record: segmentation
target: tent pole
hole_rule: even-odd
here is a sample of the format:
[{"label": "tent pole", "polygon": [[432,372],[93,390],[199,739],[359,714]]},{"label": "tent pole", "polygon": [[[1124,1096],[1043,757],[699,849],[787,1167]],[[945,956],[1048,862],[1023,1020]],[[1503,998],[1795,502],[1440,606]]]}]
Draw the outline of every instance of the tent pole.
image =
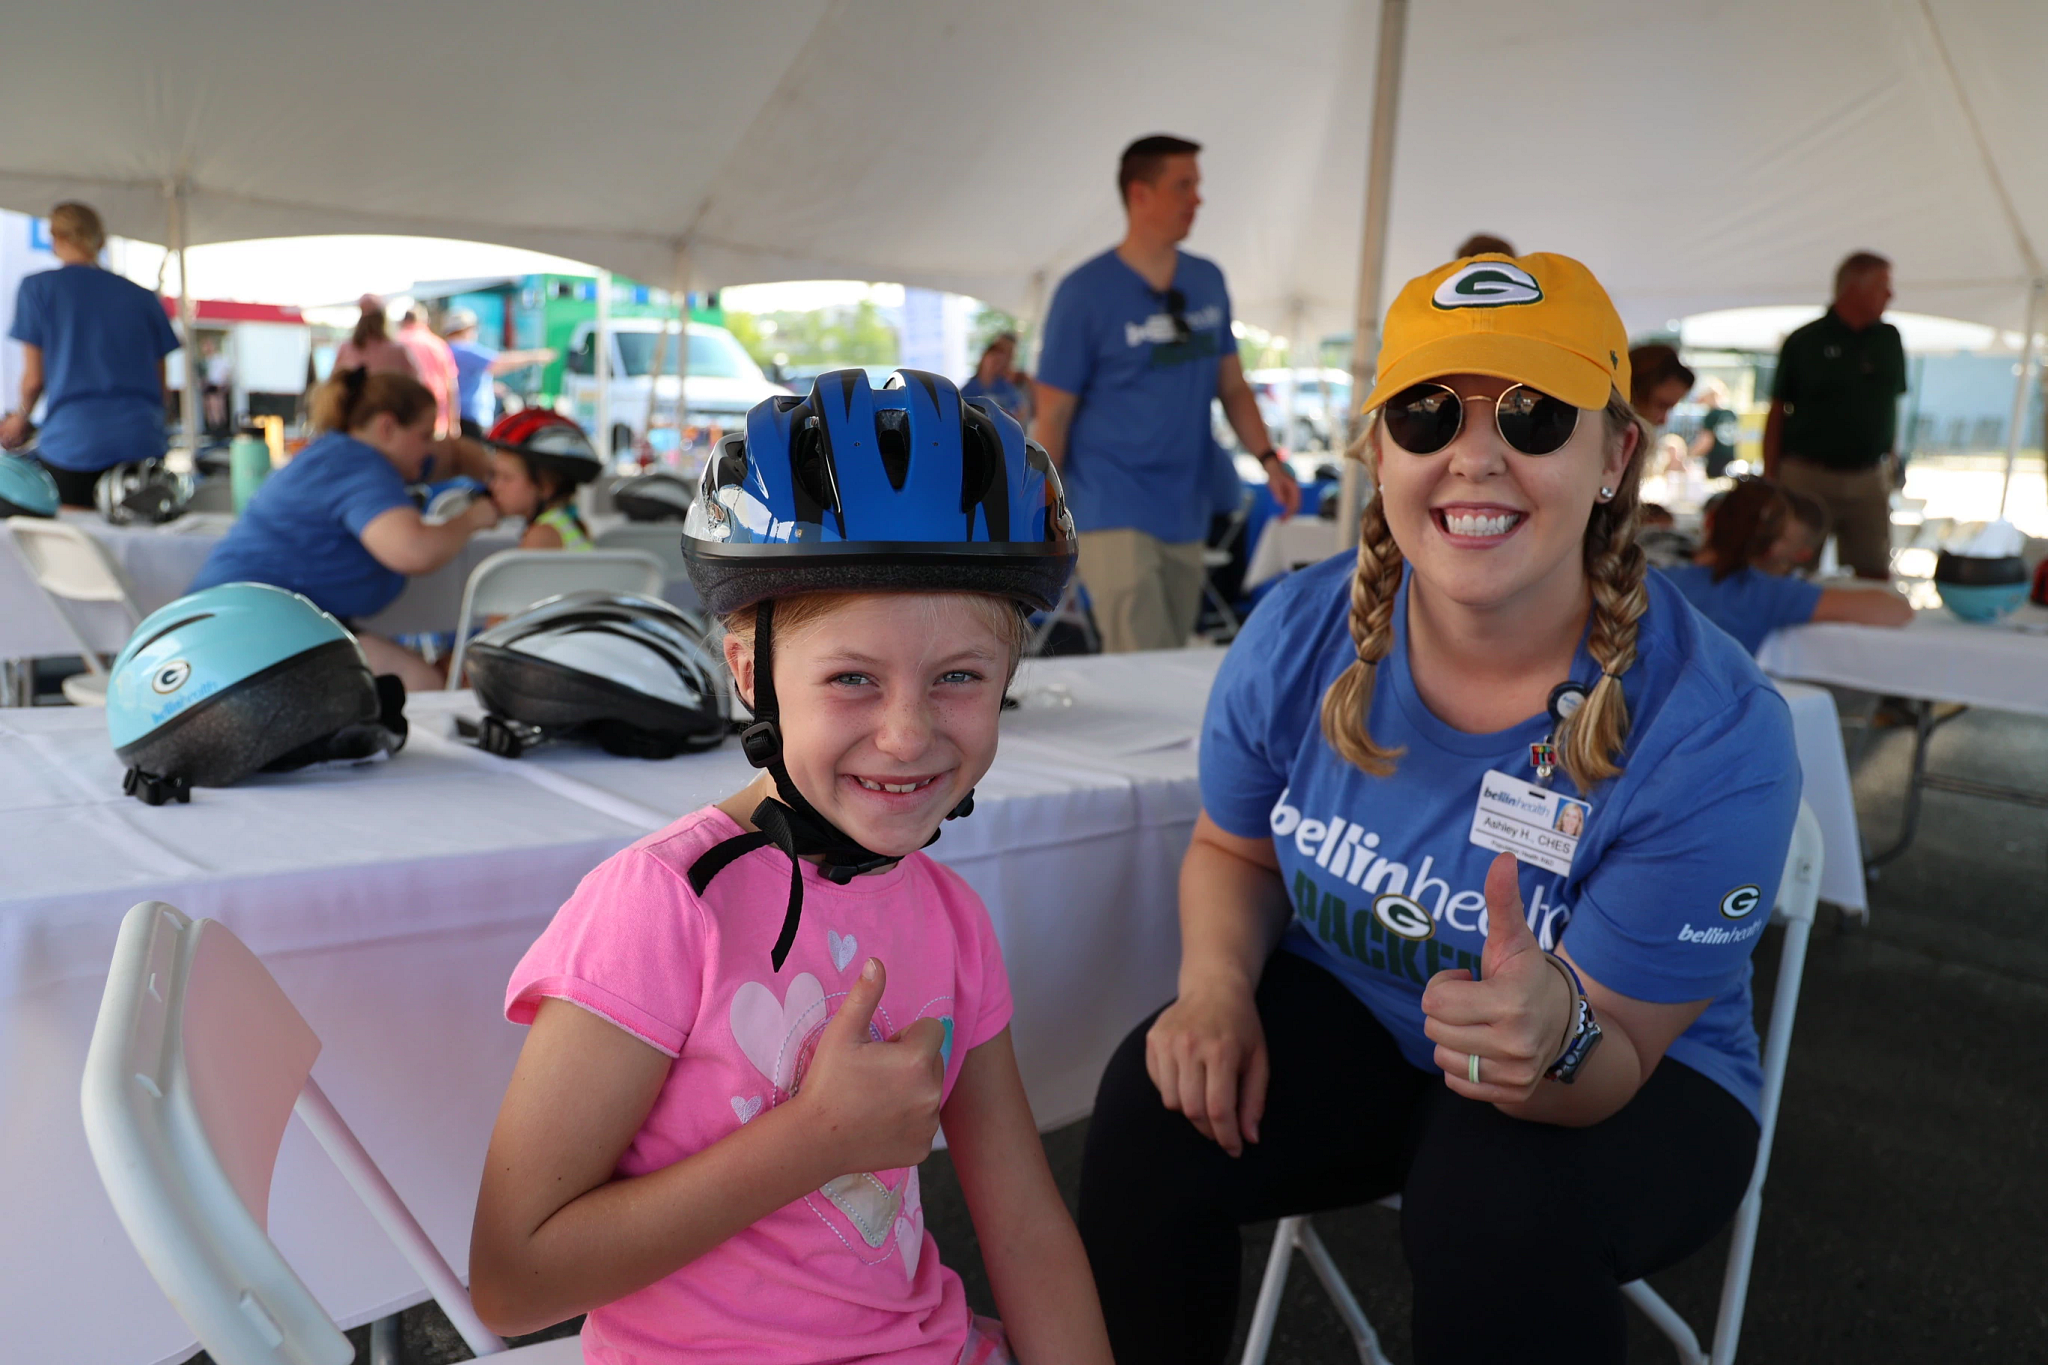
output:
[{"label": "tent pole", "polygon": [[2016,377],[2010,419],[1999,510],[2001,520],[2005,516],[2026,414],[2026,400],[2032,371],[2037,356],[2036,335],[2039,307],[2047,280],[2037,278],[2031,282],[2028,294],[2025,328],[2020,362]]},{"label": "tent pole", "polygon": [[1288,360],[1289,369],[1288,396],[1281,446],[1292,451],[1300,424],[1300,392],[1303,368],[1314,370],[1316,358],[1311,354],[1304,356],[1306,324],[1306,304],[1302,296],[1296,295],[1290,302]]},{"label": "tent pole", "polygon": [[611,441],[610,362],[612,272],[600,268],[596,280],[596,310],[593,340],[593,373],[596,385],[593,439],[609,471],[614,455]]},{"label": "tent pole", "polygon": [[178,261],[179,275],[179,313],[182,342],[183,395],[181,401],[181,422],[184,444],[196,476],[199,447],[200,412],[203,392],[202,364],[196,330],[196,312],[191,294],[187,254],[188,234],[188,202],[185,182],[181,179],[173,184],[169,203],[172,246]]},{"label": "tent pole", "polygon": [[687,386],[690,374],[689,328],[691,323],[691,308],[690,295],[691,265],[687,245],[678,244],[675,254],[673,287],[677,321],[677,371],[679,383],[676,410],[678,441],[677,456],[679,463],[683,455],[681,440],[689,425]]},{"label": "tent pole", "polygon": [[[1381,0],[1374,98],[1351,363],[1352,389],[1346,425],[1347,449],[1364,428],[1362,405],[1374,382],[1379,346],[1379,320],[1389,218],[1391,182],[1404,48],[1408,0]],[[1338,527],[1343,548],[1356,548],[1364,496],[1364,466],[1355,460],[1342,460]]]}]

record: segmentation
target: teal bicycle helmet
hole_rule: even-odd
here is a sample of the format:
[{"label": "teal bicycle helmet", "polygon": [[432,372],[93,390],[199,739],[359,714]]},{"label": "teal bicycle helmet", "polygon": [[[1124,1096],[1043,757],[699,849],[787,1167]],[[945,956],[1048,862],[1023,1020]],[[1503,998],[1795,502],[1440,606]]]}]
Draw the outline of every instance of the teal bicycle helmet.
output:
[{"label": "teal bicycle helmet", "polygon": [[53,476],[37,461],[29,457],[0,453],[0,516],[55,517],[59,506],[59,492]]},{"label": "teal bicycle helmet", "polygon": [[398,750],[404,742],[403,688],[396,677],[374,678],[357,641],[341,623],[299,594],[268,585],[240,582],[203,589],[155,611],[140,624],[109,670],[106,715],[114,753],[128,766],[123,789],[150,805],[189,801],[191,786],[227,787],[260,770],[283,771],[321,761],[362,760]]}]

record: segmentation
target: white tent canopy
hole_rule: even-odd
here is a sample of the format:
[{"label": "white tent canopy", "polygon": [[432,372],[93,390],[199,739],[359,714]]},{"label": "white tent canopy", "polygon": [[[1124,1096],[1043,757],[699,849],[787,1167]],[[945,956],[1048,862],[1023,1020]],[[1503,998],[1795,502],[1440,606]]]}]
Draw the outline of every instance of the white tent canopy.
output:
[{"label": "white tent canopy", "polygon": [[[1349,329],[1358,256],[1378,3],[1328,0],[1259,5],[1221,1],[757,0],[749,4],[632,0],[576,8],[535,0],[281,7],[256,0],[76,0],[9,14],[10,74],[0,85],[0,206],[40,212],[62,197],[94,202],[116,233],[163,240],[169,188],[183,185],[190,242],[356,231],[444,236],[536,248],[667,285],[684,259],[696,287],[792,277],[886,279],[957,290],[1030,314],[1059,274],[1115,240],[1114,157],[1131,136],[1164,129],[1203,141],[1206,205],[1190,247],[1224,264],[1241,315],[1274,328]],[[1838,258],[1865,246],[1895,259],[1899,307],[2017,329],[2048,230],[2048,163],[2029,146],[2048,125],[2048,6],[1987,0],[1746,0],[1676,6],[1624,0],[1416,0],[1410,15],[1393,186],[1388,279],[1427,270],[1473,229],[1584,258],[1641,331],[1707,308],[1821,301]]]}]

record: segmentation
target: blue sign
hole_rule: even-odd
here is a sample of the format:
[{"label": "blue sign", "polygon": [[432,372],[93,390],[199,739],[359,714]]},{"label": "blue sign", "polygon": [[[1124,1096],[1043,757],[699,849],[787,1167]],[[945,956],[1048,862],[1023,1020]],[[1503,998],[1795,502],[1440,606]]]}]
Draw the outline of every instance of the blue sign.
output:
[{"label": "blue sign", "polygon": [[53,250],[53,241],[50,230],[50,224],[47,218],[36,217],[30,220],[29,231],[29,246],[34,250],[49,252]]}]

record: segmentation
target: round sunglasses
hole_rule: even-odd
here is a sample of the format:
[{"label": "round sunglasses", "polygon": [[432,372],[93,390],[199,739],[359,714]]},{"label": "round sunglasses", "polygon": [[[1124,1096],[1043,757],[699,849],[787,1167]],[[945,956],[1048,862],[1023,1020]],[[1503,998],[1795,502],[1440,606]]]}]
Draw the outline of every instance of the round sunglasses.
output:
[{"label": "round sunglasses", "polygon": [[[1484,397],[1465,398],[1441,383],[1422,382],[1400,391],[1383,405],[1382,418],[1389,436],[1402,450],[1415,455],[1431,455],[1446,448],[1461,432],[1467,403],[1486,403]],[[1568,442],[1576,428],[1581,409],[1522,383],[1505,390],[1492,404],[1496,428],[1508,446],[1525,455],[1543,456],[1555,453]]]}]

